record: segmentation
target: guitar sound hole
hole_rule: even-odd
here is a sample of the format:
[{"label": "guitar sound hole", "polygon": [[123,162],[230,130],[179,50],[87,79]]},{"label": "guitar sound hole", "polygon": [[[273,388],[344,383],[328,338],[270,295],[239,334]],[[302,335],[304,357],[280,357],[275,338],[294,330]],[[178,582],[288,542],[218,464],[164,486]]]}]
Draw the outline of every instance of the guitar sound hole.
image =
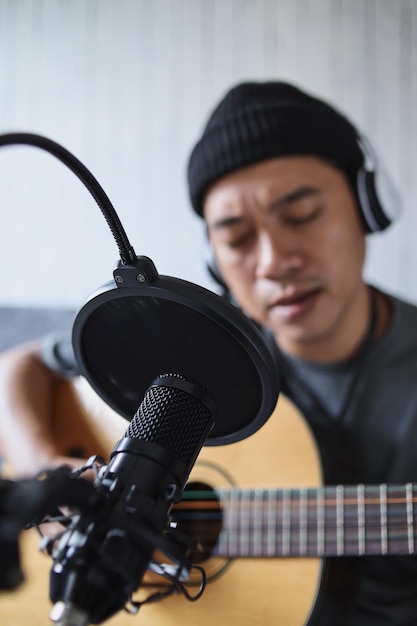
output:
[{"label": "guitar sound hole", "polygon": [[177,522],[179,531],[193,538],[194,542],[190,557],[192,562],[197,564],[206,561],[211,555],[213,549],[217,543],[222,526],[222,511],[219,499],[214,489],[205,483],[195,481],[187,484],[184,490],[182,499],[180,504],[175,507],[175,518]]}]

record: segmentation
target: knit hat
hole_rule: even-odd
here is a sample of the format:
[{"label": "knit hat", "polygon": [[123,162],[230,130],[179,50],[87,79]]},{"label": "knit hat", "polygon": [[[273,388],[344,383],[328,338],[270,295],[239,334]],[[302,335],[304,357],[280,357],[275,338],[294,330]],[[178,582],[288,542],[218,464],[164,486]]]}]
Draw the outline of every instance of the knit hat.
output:
[{"label": "knit hat", "polygon": [[356,178],[356,173],[365,160],[357,142],[357,132],[348,119],[328,104],[285,82],[250,82],[240,84],[231,89],[217,106],[209,119],[201,137],[191,153],[188,166],[188,180],[191,202],[195,211],[202,217],[204,195],[210,185],[229,173],[264,160],[287,155],[314,155],[329,161],[347,174],[351,182]]}]

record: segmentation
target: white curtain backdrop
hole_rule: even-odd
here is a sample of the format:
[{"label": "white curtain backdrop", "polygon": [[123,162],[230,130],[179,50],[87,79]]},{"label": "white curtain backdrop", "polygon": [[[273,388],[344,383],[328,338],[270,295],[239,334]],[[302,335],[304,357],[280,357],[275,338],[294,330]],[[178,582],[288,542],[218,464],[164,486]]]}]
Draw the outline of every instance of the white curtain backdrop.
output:
[{"label": "white curtain backdrop", "polygon": [[[366,272],[370,281],[412,301],[417,301],[417,1],[407,0],[0,0],[0,133],[26,131],[45,135],[66,147],[88,167],[107,192],[137,253],[151,257],[160,273],[179,277],[213,288],[205,272],[202,223],[191,213],[186,190],[185,169],[187,156],[214,104],[229,87],[241,80],[283,78],[326,98],[345,112],[367,135],[402,192],[405,208],[401,219],[387,233],[370,238]],[[96,204],[79,180],[56,159],[36,148],[14,146],[0,149],[0,305],[49,306],[79,306],[91,292],[110,279],[119,251]]]}]

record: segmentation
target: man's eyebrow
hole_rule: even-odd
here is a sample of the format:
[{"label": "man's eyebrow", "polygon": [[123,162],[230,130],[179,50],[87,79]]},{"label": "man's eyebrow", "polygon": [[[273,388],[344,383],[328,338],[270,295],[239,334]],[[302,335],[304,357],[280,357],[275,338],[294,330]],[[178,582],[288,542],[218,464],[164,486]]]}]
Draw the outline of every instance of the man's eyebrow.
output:
[{"label": "man's eyebrow", "polygon": [[273,210],[282,206],[296,202],[306,197],[307,197],[319,194],[320,192],[319,188],[306,185],[308,186],[301,186],[277,198],[268,205],[268,210]]},{"label": "man's eyebrow", "polygon": [[213,221],[213,223],[207,225],[207,230],[210,231],[218,230],[222,228],[225,228],[232,225],[237,224],[242,221],[242,216],[230,216]]},{"label": "man's eyebrow", "polygon": [[[275,199],[266,207],[267,211],[271,211],[289,204],[294,203],[306,197],[316,195],[320,193],[320,189],[316,187],[305,185],[306,186],[301,186]],[[233,216],[218,219],[207,225],[207,229],[210,231],[218,230],[241,223],[243,218],[239,215]]]}]

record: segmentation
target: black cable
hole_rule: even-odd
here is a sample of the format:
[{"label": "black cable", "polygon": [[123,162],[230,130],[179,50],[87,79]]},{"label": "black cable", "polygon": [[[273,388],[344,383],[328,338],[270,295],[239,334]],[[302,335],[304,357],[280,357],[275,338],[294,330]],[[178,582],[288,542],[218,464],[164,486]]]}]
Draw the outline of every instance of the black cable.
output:
[{"label": "black cable", "polygon": [[93,197],[101,210],[106,220],[118,247],[121,259],[124,264],[128,264],[136,260],[136,254],[127,237],[126,233],[114,208],[106,193],[91,172],[71,153],[61,145],[43,136],[30,133],[17,133],[0,134],[0,146],[19,144],[28,145],[40,148],[48,152],[54,156],[67,166],[81,181],[85,186]]}]

